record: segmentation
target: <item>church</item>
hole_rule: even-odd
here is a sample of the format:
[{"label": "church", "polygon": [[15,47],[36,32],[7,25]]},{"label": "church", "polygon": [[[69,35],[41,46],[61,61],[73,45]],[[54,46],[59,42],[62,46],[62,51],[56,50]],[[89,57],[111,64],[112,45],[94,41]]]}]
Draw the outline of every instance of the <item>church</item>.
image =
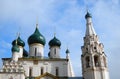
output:
[{"label": "church", "polygon": [[85,16],[86,22],[86,30],[85,37],[83,37],[84,42],[83,46],[81,46],[82,53],[81,55],[82,73],[82,77],[76,77],[73,70],[69,54],[71,54],[70,53],[69,49],[66,49],[66,57],[64,58],[61,57],[60,54],[61,41],[58,39],[56,35],[49,41],[49,50],[48,57],[45,57],[44,54],[44,47],[46,43],[45,37],[41,34],[38,28],[38,24],[36,24],[36,27],[34,33],[29,36],[27,41],[29,46],[29,53],[24,49],[25,43],[21,38],[20,35],[12,42],[12,49],[11,47],[12,57],[10,58],[2,58],[3,64],[2,68],[0,70],[0,79],[110,79],[109,77],[109,73],[107,63],[107,57],[104,51],[104,45],[100,42],[96,33],[93,26],[92,21],[92,17],[90,13],[88,11]]}]

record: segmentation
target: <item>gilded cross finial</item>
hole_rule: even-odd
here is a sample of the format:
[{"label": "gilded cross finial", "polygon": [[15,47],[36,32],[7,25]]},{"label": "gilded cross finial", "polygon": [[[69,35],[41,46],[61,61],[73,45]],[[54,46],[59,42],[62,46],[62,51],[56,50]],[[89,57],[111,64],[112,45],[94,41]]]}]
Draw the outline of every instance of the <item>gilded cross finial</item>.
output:
[{"label": "gilded cross finial", "polygon": [[15,41],[15,45],[17,45],[17,38]]},{"label": "gilded cross finial", "polygon": [[56,35],[56,27],[54,27],[54,38]]},{"label": "gilded cross finial", "polygon": [[20,35],[20,33],[18,31],[16,34],[16,41]]},{"label": "gilded cross finial", "polygon": [[38,28],[38,16],[36,19],[36,28]]}]

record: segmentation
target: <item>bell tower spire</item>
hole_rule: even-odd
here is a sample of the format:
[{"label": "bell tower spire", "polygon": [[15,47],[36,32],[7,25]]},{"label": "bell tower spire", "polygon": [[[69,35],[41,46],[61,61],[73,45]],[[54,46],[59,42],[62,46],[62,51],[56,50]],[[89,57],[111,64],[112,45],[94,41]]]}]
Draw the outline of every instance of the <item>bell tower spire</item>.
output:
[{"label": "bell tower spire", "polygon": [[84,39],[84,45],[81,47],[82,51],[81,59],[82,63],[82,69],[83,79],[109,79],[109,74],[107,65],[106,56],[104,52],[104,48],[103,44],[99,42],[98,37],[93,27],[92,21],[92,17],[90,13],[87,11],[87,14],[85,15],[86,23],[86,33]]},{"label": "bell tower spire", "polygon": [[86,34],[84,35],[88,36],[86,35],[90,35],[90,36],[94,34],[95,36],[96,34],[96,33],[93,27],[92,21],[92,17],[90,13],[87,11],[87,14],[85,15],[86,23]]}]

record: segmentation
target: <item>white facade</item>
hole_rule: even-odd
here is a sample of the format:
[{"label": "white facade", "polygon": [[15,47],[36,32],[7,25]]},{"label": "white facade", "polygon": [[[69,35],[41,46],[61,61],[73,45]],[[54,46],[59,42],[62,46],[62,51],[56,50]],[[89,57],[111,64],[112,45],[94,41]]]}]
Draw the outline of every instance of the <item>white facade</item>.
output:
[{"label": "white facade", "polygon": [[[36,77],[42,75],[43,73],[47,73],[46,72],[56,76],[56,73],[58,73],[57,77],[58,76],[73,76],[71,75],[67,75],[69,74],[68,70],[69,70],[67,66],[68,66],[68,63],[66,59],[56,59],[58,60],[52,59],[45,59],[43,61],[42,59],[38,60],[32,61],[34,60],[30,61],[32,60],[21,60],[19,61],[23,63],[23,67],[26,72],[25,71],[26,76],[30,76],[30,68],[32,72],[31,75],[31,76]],[[56,72],[56,69],[58,69],[58,72]],[[42,69],[44,70],[41,70]]]}]

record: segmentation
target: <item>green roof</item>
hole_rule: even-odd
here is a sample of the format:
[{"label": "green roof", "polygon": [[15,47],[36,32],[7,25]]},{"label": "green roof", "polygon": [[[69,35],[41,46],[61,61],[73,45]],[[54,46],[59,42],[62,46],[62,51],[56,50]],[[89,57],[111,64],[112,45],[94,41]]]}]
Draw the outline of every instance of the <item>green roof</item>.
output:
[{"label": "green roof", "polygon": [[66,55],[68,53],[70,53],[69,49],[67,49],[66,51]]},{"label": "green roof", "polygon": [[20,50],[19,46],[17,45],[13,45],[12,50],[11,48],[12,52],[19,52]]},{"label": "green roof", "polygon": [[54,38],[53,39],[49,41],[49,46],[61,46],[61,43],[59,39],[57,39],[54,35]]},{"label": "green roof", "polygon": [[20,46],[24,47],[25,45],[24,41],[19,37],[21,36],[18,36],[18,38],[12,42],[12,45],[16,45],[16,41],[17,41],[17,45]]},{"label": "green roof", "polygon": [[91,18],[92,17],[90,13],[88,11],[87,14],[85,16],[86,20],[89,16]]},{"label": "green roof", "polygon": [[39,43],[43,45],[45,45],[45,41],[46,42],[44,37],[39,31],[37,27],[36,28],[36,29],[34,33],[28,38],[28,44],[31,45],[29,44]]}]

